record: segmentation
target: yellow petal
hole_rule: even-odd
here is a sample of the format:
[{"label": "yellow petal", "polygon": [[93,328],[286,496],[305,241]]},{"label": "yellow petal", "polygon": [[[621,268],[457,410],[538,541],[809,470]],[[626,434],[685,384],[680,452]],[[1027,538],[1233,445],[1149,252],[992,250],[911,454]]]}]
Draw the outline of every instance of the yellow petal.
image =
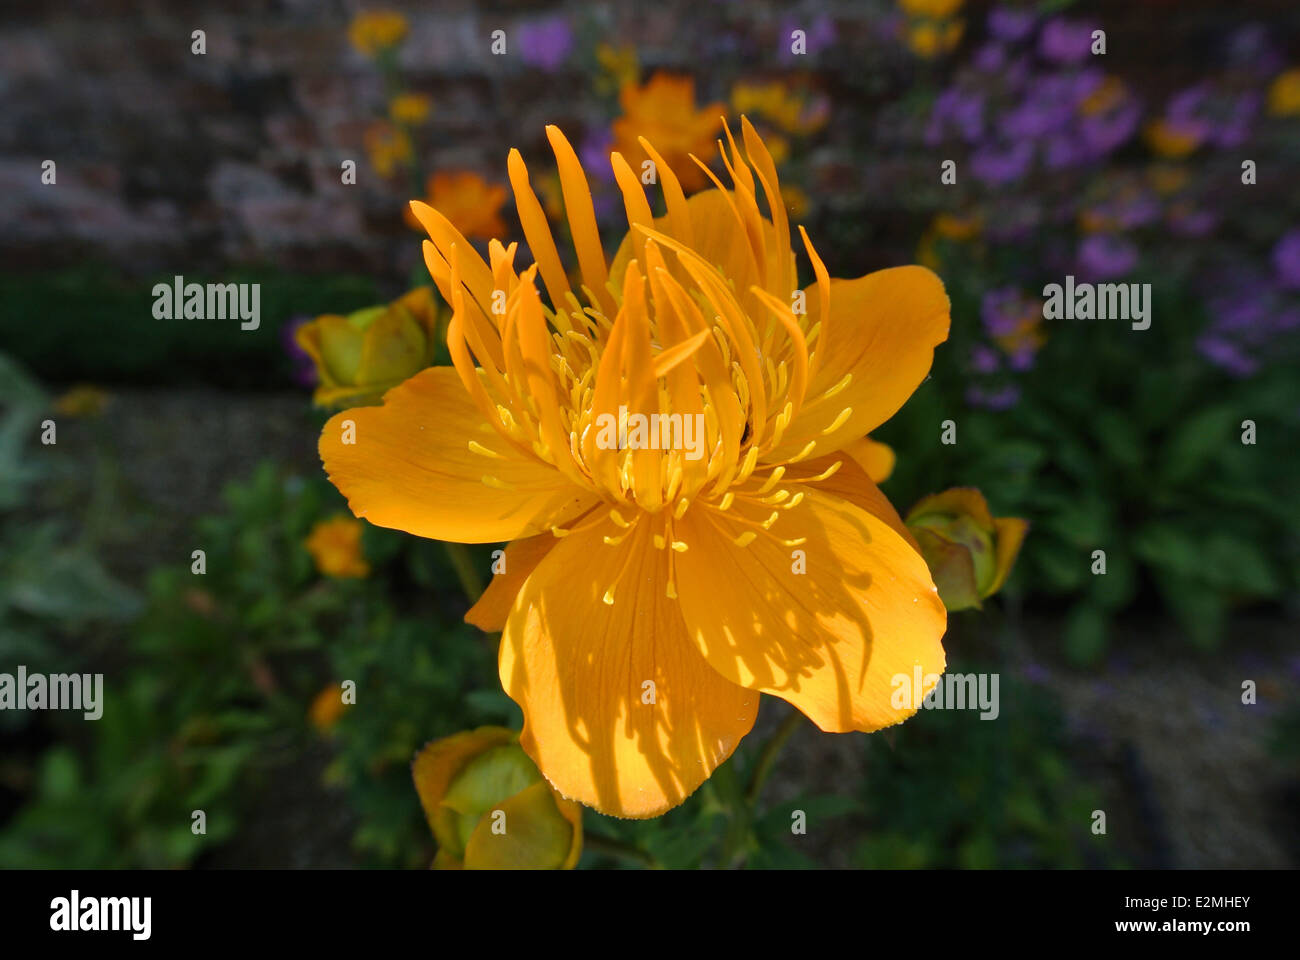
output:
[{"label": "yellow petal", "polygon": [[840,453],[788,465],[784,477],[788,482],[819,476],[839,464],[828,478],[797,488],[810,489],[846,500],[867,511],[886,523],[919,552],[920,547],[893,505],[879,488],[862,463],[860,456],[845,456],[856,448],[851,446]]},{"label": "yellow petal", "polygon": [[503,572],[496,574],[480,598],[466,614],[464,620],[488,633],[503,630],[510,611],[523,584],[541,561],[559,542],[558,538],[549,532],[535,536],[515,541],[506,547],[503,558],[505,566]]},{"label": "yellow petal", "polygon": [[[570,867],[571,854],[581,849],[580,818],[576,823],[561,813],[559,807],[562,803],[574,809],[576,805],[555,796],[549,784],[539,781],[497,804],[479,821],[466,845],[464,863],[466,869],[556,869]],[[504,831],[493,833],[496,811],[503,814]]]},{"label": "yellow petal", "polygon": [[993,581],[985,595],[989,596],[997,592],[1005,582],[1013,566],[1030,524],[1025,520],[1020,518],[994,518],[995,534],[995,551],[996,573]]},{"label": "yellow petal", "polygon": [[986,499],[978,489],[973,487],[957,487],[930,495],[917,502],[908,512],[908,521],[934,514],[956,517],[969,516],[981,530],[992,535],[995,529],[994,519],[990,513]]},{"label": "yellow petal", "polygon": [[457,833],[455,813],[442,806],[442,802],[454,777],[476,756],[489,748],[514,742],[516,737],[514,731],[498,727],[481,727],[475,730],[460,732],[429,743],[418,752],[412,764],[413,780],[428,823],[439,845],[439,855],[455,859],[464,851]]},{"label": "yellow petal", "polygon": [[[737,502],[725,514],[689,512],[679,534],[690,546],[676,561],[683,617],[698,648],[717,671],[735,683],[787,699],[826,732],[871,731],[903,721],[917,708],[892,706],[893,678],[920,670],[923,678],[941,673],[946,662],[941,642],[947,616],[922,556],[884,521],[851,503],[813,489],[772,528],[778,536],[808,538],[795,549],[764,533],[742,548],[732,542],[748,528],[738,521],[745,515]],[[803,550],[806,572],[800,574],[791,549]]]},{"label": "yellow petal", "polygon": [[[354,514],[375,524],[425,537],[462,542],[501,542],[541,532],[581,514],[595,501],[549,465],[522,455],[491,429],[451,368],[435,367],[424,371],[385,394],[383,406],[348,409],[333,417],[323,429],[318,448],[332,482],[346,496]],[[469,447],[471,442],[491,452],[485,455]],[[349,444],[348,421],[355,427]]]},{"label": "yellow petal", "polygon": [[874,484],[883,483],[892,474],[896,461],[896,455],[893,449],[886,444],[875,441],[867,436],[844,447],[844,452],[848,453],[863,469]]},{"label": "yellow petal", "polygon": [[[648,518],[643,517],[628,531],[607,520],[570,533],[550,552],[525,583],[503,632],[499,663],[503,687],[524,711],[525,724],[520,743],[559,793],[615,817],[652,818],[681,803],[724,761],[753,724],[759,696],[723,679],[704,662],[688,638],[676,604],[666,597],[669,557],[680,555],[652,547]],[[616,545],[605,542],[624,533],[626,537]]]},{"label": "yellow petal", "polygon": [[[766,463],[777,463],[795,455],[815,440],[817,455],[833,452],[870,432],[891,417],[911,395],[930,371],[935,346],[947,339],[949,328],[949,301],[939,277],[921,266],[905,266],[878,271],[854,280],[830,280],[830,312],[813,346],[817,361],[805,404],[783,435],[781,444],[762,459]],[[809,287],[806,298],[812,325],[823,321],[820,283]],[[831,396],[823,396],[847,377],[852,379]],[[844,409],[852,411],[841,419]]]}]

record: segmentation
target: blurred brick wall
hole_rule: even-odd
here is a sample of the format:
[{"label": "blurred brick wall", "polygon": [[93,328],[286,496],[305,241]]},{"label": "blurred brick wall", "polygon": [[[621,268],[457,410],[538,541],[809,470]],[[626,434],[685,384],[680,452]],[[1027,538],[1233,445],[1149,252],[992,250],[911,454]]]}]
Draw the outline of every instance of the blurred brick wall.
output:
[{"label": "blurred brick wall", "polygon": [[[4,6],[0,18],[0,256],[8,270],[103,259],[131,270],[203,270],[231,263],[273,263],[290,269],[398,272],[413,263],[419,250],[397,216],[404,193],[374,176],[365,159],[362,133],[384,105],[380,74],[347,42],[346,25],[361,4],[307,0],[178,0],[53,0]],[[504,182],[504,148],[539,144],[544,122],[596,123],[580,61],[556,76],[527,70],[517,56],[491,57],[487,37],[558,9],[547,3],[391,2],[412,21],[400,61],[413,89],[433,95],[436,113],[423,148],[424,166],[468,166]],[[769,0],[632,0],[566,7],[618,43],[634,43],[645,67],[667,66],[696,73],[709,96],[725,95],[725,89],[707,89],[712,71],[781,69],[775,57],[766,65],[752,50],[775,50],[786,18],[834,17],[840,34],[836,48],[808,63],[835,97],[837,80],[862,99],[864,71],[886,68],[893,78],[878,88],[881,99],[897,96],[919,65],[881,40],[879,25],[894,9],[888,0],[787,4]],[[1111,38],[1111,66],[1139,72],[1156,95],[1195,75],[1200,53],[1243,15],[1241,5],[1190,1],[1077,3],[1070,13],[1103,16]],[[826,134],[828,162],[861,172],[863,158],[834,152],[842,136],[833,129]],[[1295,3],[1259,0],[1249,5],[1251,17],[1286,16]],[[340,162],[357,160],[358,186],[340,184]],[[57,186],[41,185],[41,162],[57,161]],[[207,55],[190,53],[192,30],[206,30]],[[717,39],[738,29],[751,49],[737,49]],[[967,4],[974,35],[987,4]]]}]

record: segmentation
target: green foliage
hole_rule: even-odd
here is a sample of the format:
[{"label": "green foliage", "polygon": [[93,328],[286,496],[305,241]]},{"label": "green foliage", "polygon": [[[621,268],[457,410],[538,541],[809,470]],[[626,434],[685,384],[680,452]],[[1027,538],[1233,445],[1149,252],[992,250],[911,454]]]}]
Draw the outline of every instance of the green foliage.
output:
[{"label": "green foliage", "polygon": [[[1032,524],[1010,588],[1034,598],[1064,600],[1070,610],[1062,643],[1077,663],[1094,663],[1106,650],[1110,618],[1138,603],[1158,603],[1176,618],[1193,644],[1206,648],[1218,643],[1228,612],[1241,605],[1279,600],[1298,586],[1295,530],[1300,529],[1300,450],[1287,440],[1300,424],[1300,384],[1284,366],[1266,369],[1247,382],[1220,375],[1195,353],[1194,338],[1201,325],[1200,308],[1169,283],[1155,283],[1152,298],[1162,307],[1149,331],[1133,332],[1121,321],[1056,321],[1047,325],[1048,340],[1033,369],[1018,379],[1023,396],[1014,408],[998,413],[965,404],[967,350],[977,337],[981,275],[974,259],[957,253],[943,270],[953,296],[953,336],[938,350],[933,377],[876,436],[901,451],[897,470],[884,489],[903,507],[921,496],[955,484],[981,487],[996,515],[1025,516]],[[939,422],[951,418],[959,423],[956,446],[938,444]],[[1092,573],[1094,550],[1106,551],[1106,575]],[[1241,443],[1245,419],[1256,422],[1256,444]]]},{"label": "green foliage", "polygon": [[288,381],[289,367],[279,335],[282,326],[293,316],[349,312],[378,302],[383,298],[372,279],[345,275],[301,276],[264,269],[223,270],[220,277],[185,274],[185,282],[259,283],[260,324],[256,330],[241,330],[239,320],[161,321],[153,318],[153,285],[172,282],[173,276],[125,277],[119,271],[92,266],[83,268],[42,273],[0,274],[0,299],[7,307],[0,315],[0,341],[39,376],[65,381],[88,380],[97,383],[128,381],[186,384],[201,382],[258,389]]},{"label": "green foliage", "polygon": [[879,735],[865,738],[868,767],[861,789],[863,839],[855,853],[855,864],[862,867],[953,868],[1115,866],[1117,859],[1104,838],[1091,835],[1089,813],[1099,805],[1096,791],[1080,781],[1065,760],[1068,750],[1059,713],[1044,693],[1003,673],[1000,684],[1000,713],[996,720],[981,720],[975,711],[924,710],[899,728],[892,745]]},{"label": "green foliage", "polygon": [[[30,791],[19,813],[0,830],[0,862],[23,867],[181,867],[237,838],[240,826],[273,815],[264,805],[276,801],[270,784],[288,772],[322,778],[343,793],[357,827],[353,841],[359,862],[380,866],[426,866],[434,851],[408,771],[413,752],[427,740],[483,723],[519,724],[517,709],[498,690],[493,652],[480,635],[459,620],[464,607],[439,545],[368,528],[364,548],[376,574],[367,580],[328,580],[317,575],[302,544],[314,523],[346,507],[322,475],[303,480],[268,464],[225,492],[226,512],[198,520],[195,540],[206,552],[206,574],[192,573],[188,555],[155,570],[149,579],[147,607],[126,633],[120,664],[106,677],[104,716],[94,723],[44,715],[48,722],[66,725],[55,747],[33,762]],[[356,701],[327,733],[310,726],[307,709],[319,691],[348,679],[356,684]],[[87,611],[47,604],[34,631],[7,634],[6,646],[40,637],[71,617],[84,621]],[[328,768],[302,760],[319,752],[324,737],[334,746]],[[190,830],[195,809],[207,814],[206,835]],[[65,585],[56,596],[75,594]]]}]

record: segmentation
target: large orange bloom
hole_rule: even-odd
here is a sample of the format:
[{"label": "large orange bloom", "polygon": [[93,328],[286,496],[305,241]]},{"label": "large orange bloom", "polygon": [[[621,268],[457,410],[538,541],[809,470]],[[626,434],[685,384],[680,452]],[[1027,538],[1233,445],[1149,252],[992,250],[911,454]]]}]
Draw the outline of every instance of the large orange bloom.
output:
[{"label": "large orange bloom", "polygon": [[[508,542],[506,565],[466,618],[486,630],[501,630],[501,683],[526,716],[520,743],[559,793],[619,817],[651,817],[679,804],[725,760],[752,726],[761,692],[787,699],[825,731],[872,731],[901,721],[915,711],[890,707],[891,677],[943,672],[946,613],[915,542],[870,476],[882,453],[862,438],[899,408],[925,376],[949,326],[949,302],[937,277],[921,267],[899,267],[848,280],[832,280],[801,228],[802,241],[816,277],[801,311],[791,237],[771,156],[748,122],[743,122],[744,158],[727,131],[732,186],[685,197],[676,176],[646,139],[639,144],[657,163],[667,214],[656,219],[637,176],[619,153],[610,157],[631,227],[611,263],[603,253],[587,182],[573,149],[558,129],[549,127],[582,284],[573,288],[521,157],[512,150],[508,167],[524,234],[536,262],[521,273],[512,266],[517,247],[492,240],[486,263],[441,212],[416,201],[411,207],[432,238],[423,245],[429,271],[454,311],[447,338],[454,368],[431,368],[387,393],[383,406],[348,410],[326,424],[319,447],[330,476],[360,518],[425,537],[465,542]],[[682,449],[618,449],[598,442],[600,421],[621,413],[703,415],[704,455],[694,460]]]},{"label": "large orange bloom", "polygon": [[695,87],[693,78],[657,72],[645,85],[627,84],[620,89],[620,103],[623,113],[611,126],[614,147],[623,154],[631,166],[640,174],[644,160],[655,159],[658,166],[666,165],[642,150],[642,137],[656,145],[662,160],[673,167],[683,188],[692,190],[706,185],[705,175],[689,158],[694,153],[703,154],[711,150],[722,126],[722,114],[726,108],[722,102],[714,102],[697,109],[695,105]]}]

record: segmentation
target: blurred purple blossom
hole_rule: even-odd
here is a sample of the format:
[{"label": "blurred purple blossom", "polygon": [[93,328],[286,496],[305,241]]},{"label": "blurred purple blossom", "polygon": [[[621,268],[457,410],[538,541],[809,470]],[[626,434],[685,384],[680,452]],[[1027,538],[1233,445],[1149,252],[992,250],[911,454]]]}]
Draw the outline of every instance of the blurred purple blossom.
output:
[{"label": "blurred purple blossom", "polygon": [[971,386],[968,390],[966,396],[969,405],[995,411],[1001,411],[1013,408],[1020,400],[1020,389],[1014,385],[1006,385],[998,388],[988,389],[977,386]]},{"label": "blurred purple blossom", "polygon": [[779,48],[781,61],[788,64],[802,59],[802,55],[794,54],[791,49],[791,36],[794,30],[800,29],[805,32],[806,56],[814,56],[832,46],[837,38],[836,24],[827,14],[820,14],[810,24],[805,20],[791,16],[785,18],[782,22]]},{"label": "blurred purple blossom", "polygon": [[317,380],[316,364],[297,342],[297,331],[303,326],[311,322],[312,318],[305,315],[298,315],[291,318],[280,327],[281,346],[291,363],[291,377],[294,383],[303,386],[314,386]]},{"label": "blurred purple blossom", "polygon": [[1278,282],[1284,289],[1300,289],[1300,228],[1289,231],[1283,236],[1273,250],[1272,261],[1277,277]]},{"label": "blurred purple blossom", "polygon": [[572,50],[574,43],[573,33],[566,19],[562,14],[524,22],[518,29],[518,44],[522,60],[527,64],[553,73],[563,64]]},{"label": "blurred purple blossom", "polygon": [[1032,30],[1036,21],[1036,15],[1032,9],[1027,9],[999,6],[990,11],[987,22],[990,35],[1002,41],[1014,43],[1027,37]]},{"label": "blurred purple blossom", "polygon": [[1076,64],[1086,59],[1091,53],[1092,33],[1095,28],[1090,24],[1059,18],[1054,18],[1045,24],[1039,36],[1039,53],[1046,60],[1057,63]]},{"label": "blurred purple blossom", "polygon": [[578,153],[583,169],[589,175],[602,182],[613,183],[615,179],[610,159],[613,148],[613,139],[610,131],[606,126],[592,131],[580,142]]},{"label": "blurred purple blossom", "polygon": [[976,150],[970,160],[973,176],[985,183],[991,185],[999,185],[1017,181],[1026,175],[1033,156],[1033,143],[1022,141],[1011,145],[985,145]]},{"label": "blurred purple blossom", "polygon": [[962,138],[971,143],[981,137],[983,126],[984,99],[980,94],[963,90],[957,87],[951,87],[941,92],[936,98],[925,137],[927,144],[933,146],[943,141],[948,128],[954,128]]},{"label": "blurred purple blossom", "polygon": [[1137,245],[1127,238],[1108,233],[1093,233],[1084,238],[1079,247],[1078,256],[1078,271],[1087,281],[1105,281],[1123,276],[1131,271],[1138,262],[1139,254]]},{"label": "blurred purple blossom", "polygon": [[972,371],[981,374],[991,374],[997,372],[1001,365],[1001,358],[998,352],[991,347],[984,344],[976,344],[971,348],[970,363]]}]

